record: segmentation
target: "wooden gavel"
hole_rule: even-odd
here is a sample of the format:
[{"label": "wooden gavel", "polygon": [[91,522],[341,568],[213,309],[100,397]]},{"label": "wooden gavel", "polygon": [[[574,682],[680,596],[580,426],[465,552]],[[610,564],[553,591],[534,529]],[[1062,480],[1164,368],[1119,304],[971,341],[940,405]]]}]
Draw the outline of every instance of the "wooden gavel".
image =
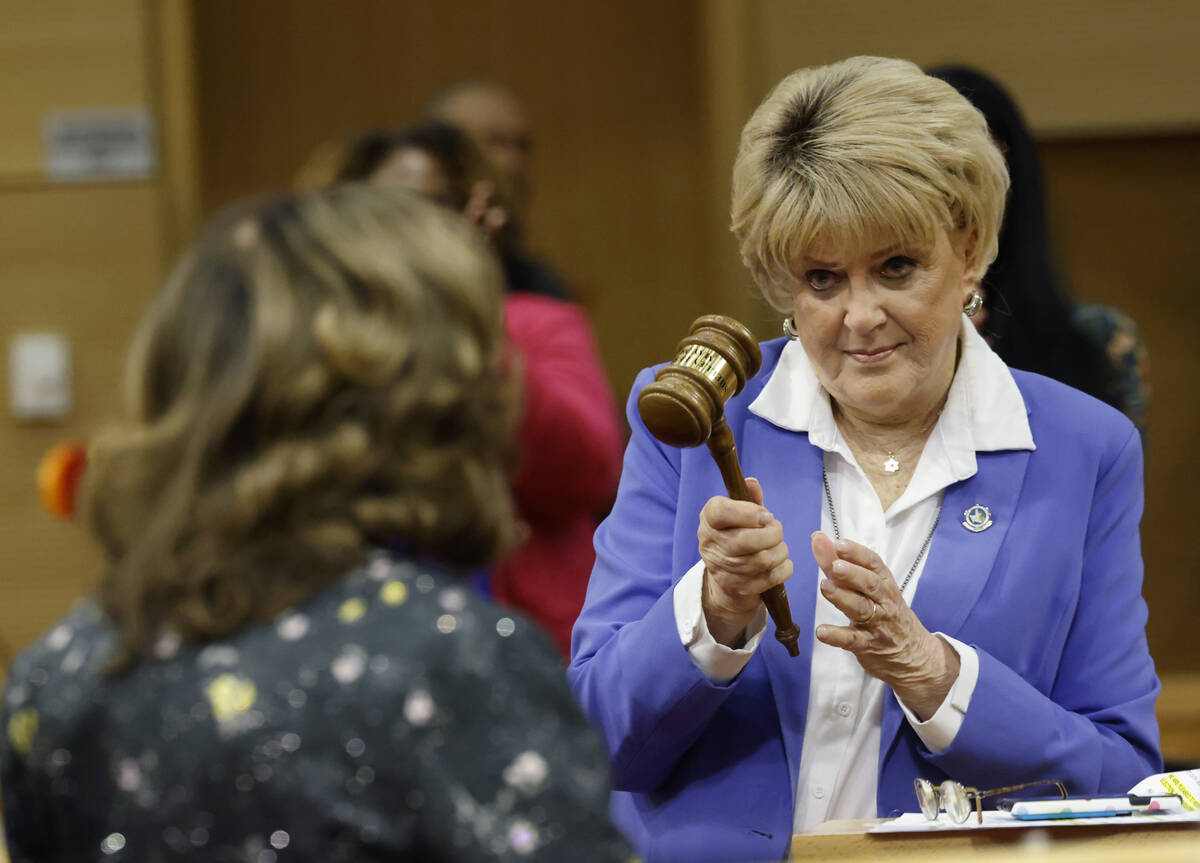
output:
[{"label": "wooden gavel", "polygon": [[[638,399],[639,413],[650,432],[663,443],[678,447],[694,447],[706,442],[719,469],[730,497],[735,500],[752,501],[737,455],[734,437],[725,420],[723,410],[728,399],[740,392],[761,367],[762,359],[757,343],[748,329],[733,319],[718,315],[705,315],[694,321],[688,335],[678,344],[676,358],[657,374],[654,381],[643,389]],[[775,585],[760,595],[776,627],[775,636],[794,658],[799,655],[798,643],[799,631],[793,622],[784,585]]]}]

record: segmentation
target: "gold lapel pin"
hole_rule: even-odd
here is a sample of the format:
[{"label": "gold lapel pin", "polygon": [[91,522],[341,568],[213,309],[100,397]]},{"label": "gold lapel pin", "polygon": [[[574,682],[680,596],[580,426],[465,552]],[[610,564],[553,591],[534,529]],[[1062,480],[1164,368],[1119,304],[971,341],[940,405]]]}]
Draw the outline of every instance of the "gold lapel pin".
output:
[{"label": "gold lapel pin", "polygon": [[975,504],[964,511],[964,520],[961,524],[970,531],[976,533],[981,532],[992,526],[993,522],[989,508],[980,504]]}]

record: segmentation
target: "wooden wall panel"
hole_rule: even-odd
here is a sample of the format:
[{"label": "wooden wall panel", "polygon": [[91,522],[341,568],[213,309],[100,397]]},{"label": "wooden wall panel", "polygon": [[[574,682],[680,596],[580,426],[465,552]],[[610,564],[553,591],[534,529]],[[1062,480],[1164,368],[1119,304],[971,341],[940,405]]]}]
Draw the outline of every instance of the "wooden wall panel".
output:
[{"label": "wooden wall panel", "polygon": [[967,61],[1005,81],[1023,107],[1033,127],[1043,136],[1077,136],[1081,134],[1140,134],[1200,127],[1200,93],[1193,83],[1200,77],[1200,5],[1192,0],[1053,0],[1010,0],[1006,2],[913,0],[900,4],[886,0],[756,0],[761,9],[759,50],[765,90],[795,68],[832,62],[856,54],[903,57],[923,65]]},{"label": "wooden wall panel", "polygon": [[368,126],[410,122],[436,88],[465,77],[490,77],[510,85],[525,101],[536,129],[535,192],[530,228],[531,244],[558,267],[592,314],[610,377],[622,398],[638,368],[667,357],[691,320],[717,303],[708,255],[710,224],[700,83],[700,6],[688,0],[617,0],[602,4],[559,3],[552,0],[447,0],[437,3],[396,3],[356,0],[334,4],[318,0],[210,0],[195,6],[204,206],[209,212],[236,196],[284,187],[316,147]]},{"label": "wooden wall panel", "polygon": [[193,241],[200,226],[200,202],[198,148],[198,122],[195,97],[196,66],[193,40],[194,12],[191,0],[147,0],[148,23],[146,28],[152,101],[157,110],[159,154],[158,186],[163,204],[165,248],[169,255],[177,255]]},{"label": "wooden wall panel", "polygon": [[4,132],[0,137],[0,175],[11,178],[37,179],[41,173],[42,121],[45,112],[57,109],[140,107],[148,98],[143,35],[143,0],[108,0],[100,4],[87,0],[47,0],[33,3],[26,0],[0,0],[0,111]]},{"label": "wooden wall panel", "polygon": [[712,239],[709,254],[713,273],[718,283],[719,309],[743,322],[763,338],[779,335],[779,316],[754,290],[753,281],[741,261],[736,241],[729,229],[732,168],[737,151],[742,126],[760,97],[763,77],[759,52],[746,48],[756,43],[761,25],[761,10],[757,3],[711,0],[704,4],[703,54],[705,134],[708,140],[706,182],[708,189],[708,217]]},{"label": "wooden wall panel", "polygon": [[[187,90],[178,83],[188,72],[189,25],[182,0],[114,0],[100,4],[79,0],[0,1],[0,234],[0,518],[0,660],[6,660],[64,614],[100,575],[99,554],[79,526],[55,521],[38,503],[35,474],[40,457],[51,445],[69,437],[87,438],[114,410],[125,350],[138,316],[159,282],[167,264],[168,246],[189,230],[186,203],[193,194],[187,163],[192,160],[188,124],[178,118],[164,125],[162,103],[185,115],[191,111]],[[169,170],[146,181],[50,183],[41,174],[41,120],[48,111],[98,107],[146,107],[159,119],[160,142],[169,140],[170,153],[159,161]],[[62,421],[34,423],[19,421],[9,412],[8,345],[14,333],[60,331],[72,345],[73,407]],[[185,64],[171,76],[162,74],[155,63],[167,55]]]},{"label": "wooden wall panel", "polygon": [[1187,673],[1162,673],[1162,690],[1156,705],[1156,713],[1159,719],[1161,747],[1164,758],[1167,762],[1194,768],[1200,765],[1200,674],[1193,672]]},{"label": "wooden wall panel", "polygon": [[1196,621],[1200,619],[1200,546],[1194,540],[1194,512],[1189,504],[1200,476],[1200,451],[1194,443],[1200,428],[1200,392],[1195,373],[1195,326],[1200,310],[1196,289],[1195,218],[1200,208],[1200,135],[1189,136],[1053,142],[1043,147],[1054,235],[1064,269],[1079,297],[1121,308],[1136,320],[1149,350],[1152,392],[1148,423],[1146,503],[1142,535],[1146,574],[1145,595],[1152,611],[1149,630],[1153,652],[1160,667],[1174,671],[1200,671],[1194,650]]},{"label": "wooden wall panel", "polygon": [[[19,423],[6,414],[0,429],[0,634],[10,646],[21,647],[65,612],[73,600],[94,582],[99,572],[96,552],[77,525],[54,521],[38,504],[34,473],[41,455],[53,444],[68,437],[84,438],[113,411],[124,352],[138,315],[154,289],[163,266],[159,198],[152,184],[0,191],[0,234],[5,240],[0,263],[4,312],[0,319],[0,344],[7,345],[14,332],[51,330],[65,334],[72,345],[74,408],[66,421],[40,424]],[[7,392],[7,349],[3,359]]]}]

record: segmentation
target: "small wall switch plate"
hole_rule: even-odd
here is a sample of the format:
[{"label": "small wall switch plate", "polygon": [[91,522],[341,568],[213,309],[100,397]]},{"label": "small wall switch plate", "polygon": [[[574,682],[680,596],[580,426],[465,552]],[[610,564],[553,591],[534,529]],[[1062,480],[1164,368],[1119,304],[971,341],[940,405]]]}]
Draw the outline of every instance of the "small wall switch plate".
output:
[{"label": "small wall switch plate", "polygon": [[14,336],[10,344],[10,400],[12,413],[21,420],[51,420],[65,417],[72,407],[70,345],[64,335],[56,333],[25,333]]}]

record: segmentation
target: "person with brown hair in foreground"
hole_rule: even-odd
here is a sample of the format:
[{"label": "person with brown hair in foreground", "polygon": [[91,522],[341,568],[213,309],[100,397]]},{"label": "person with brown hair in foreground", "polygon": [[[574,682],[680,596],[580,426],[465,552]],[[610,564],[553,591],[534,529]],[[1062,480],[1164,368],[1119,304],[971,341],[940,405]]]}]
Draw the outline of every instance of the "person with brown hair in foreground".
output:
[{"label": "person with brown hair in foreground", "polygon": [[554,646],[534,625],[477,597],[455,573],[486,564],[517,541],[508,486],[518,402],[513,364],[503,333],[501,273],[481,239],[462,220],[412,196],[346,185],[232,213],[218,222],[178,266],[141,321],[128,362],[125,413],[93,443],[83,496],[83,515],[108,559],[101,589],[13,663],[0,719],[0,777],[12,861],[309,860],[624,860],[628,848],[608,820],[605,754],[571,699]]}]

